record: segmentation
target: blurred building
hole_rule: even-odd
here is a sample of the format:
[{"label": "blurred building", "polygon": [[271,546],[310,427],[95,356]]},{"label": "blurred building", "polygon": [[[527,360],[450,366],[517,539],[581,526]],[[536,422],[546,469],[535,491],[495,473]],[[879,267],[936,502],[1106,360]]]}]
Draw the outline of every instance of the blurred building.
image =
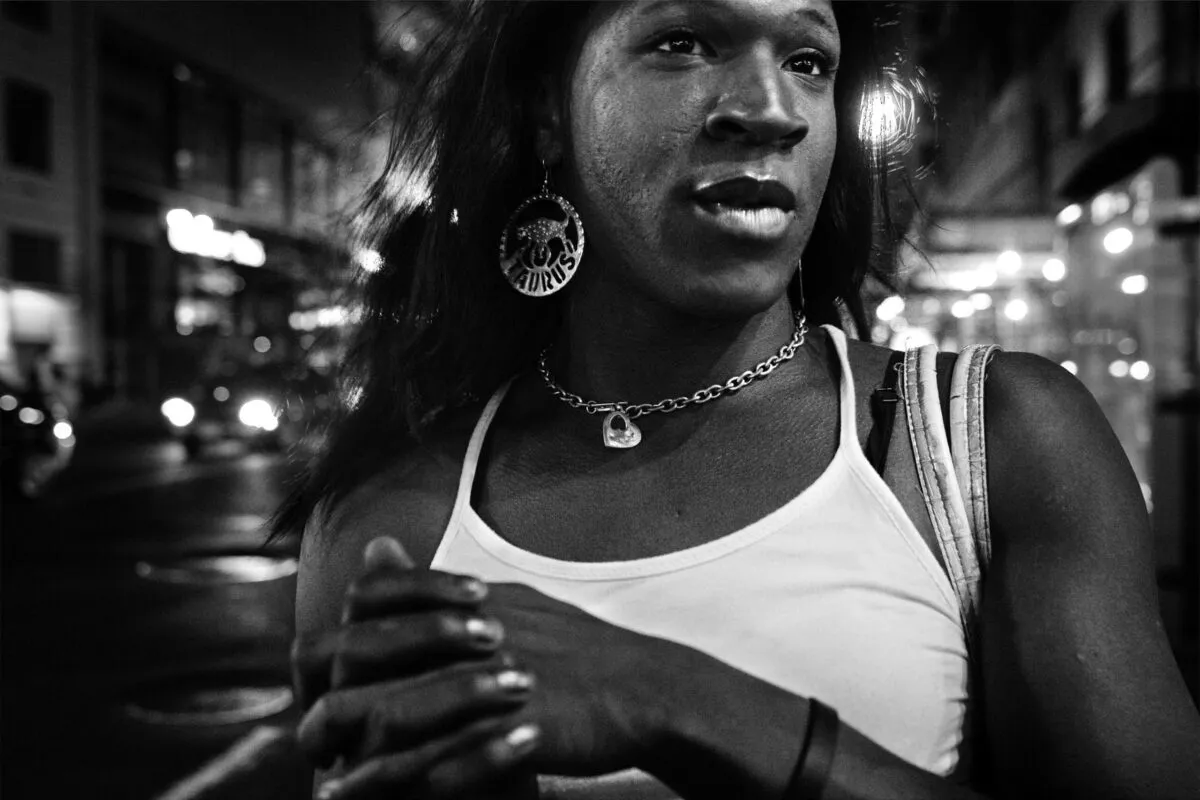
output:
[{"label": "blurred building", "polygon": [[67,386],[76,386],[87,361],[88,330],[82,300],[92,277],[99,222],[95,113],[96,86],[91,51],[93,40],[88,20],[70,3],[0,1],[0,246],[0,376],[11,385],[29,384],[32,374],[53,363]]},{"label": "blurred building", "polygon": [[1163,613],[1194,694],[1200,681],[1196,644],[1200,627],[1200,515],[1196,512],[1200,485],[1197,393],[1200,389],[1200,202],[1196,188],[1200,172],[1200,4],[1193,2],[1094,2],[999,3],[960,2],[920,4],[915,21],[919,60],[927,69],[938,98],[938,119],[924,134],[917,158],[932,170],[920,189],[926,215],[913,234],[928,262],[914,249],[909,255],[906,297],[888,299],[879,306],[877,339],[937,341],[948,350],[981,340],[1045,355],[1076,375],[1098,399],[1138,475],[1155,525]]},{"label": "blurred building", "polygon": [[6,311],[0,311],[0,364],[19,374],[32,353],[46,351],[80,382],[116,398],[154,403],[220,361],[302,356],[314,343],[315,329],[341,320],[333,296],[347,263],[339,219],[378,164],[380,141],[367,135],[377,99],[362,75],[373,42],[367,3],[102,2],[80,3],[4,0],[0,2],[0,76],[4,90],[5,159],[0,197],[0,231],[6,240],[1,270]]}]

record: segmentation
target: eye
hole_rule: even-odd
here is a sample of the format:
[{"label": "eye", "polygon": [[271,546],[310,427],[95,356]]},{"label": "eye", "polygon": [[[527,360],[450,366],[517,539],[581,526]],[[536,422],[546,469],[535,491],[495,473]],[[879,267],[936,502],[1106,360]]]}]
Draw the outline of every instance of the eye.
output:
[{"label": "eye", "polygon": [[795,56],[787,61],[786,65],[789,70],[798,74],[817,77],[830,77],[837,71],[831,59],[817,51],[809,51]]},{"label": "eye", "polygon": [[666,33],[655,42],[654,48],[657,52],[681,55],[702,56],[711,55],[712,50],[702,43],[695,34],[687,30],[675,30]]}]

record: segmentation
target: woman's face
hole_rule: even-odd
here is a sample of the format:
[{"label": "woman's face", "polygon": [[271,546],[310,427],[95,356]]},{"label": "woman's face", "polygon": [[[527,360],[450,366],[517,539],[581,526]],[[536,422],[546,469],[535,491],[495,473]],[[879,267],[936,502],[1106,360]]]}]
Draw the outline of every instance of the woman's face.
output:
[{"label": "woman's face", "polygon": [[616,280],[624,287],[681,311],[711,315],[758,313],[782,297],[812,230],[837,145],[833,81],[840,50],[838,29],[828,0],[662,0],[603,7],[594,15],[569,78],[569,134],[563,186],[586,225],[588,254],[581,269],[581,283]]}]

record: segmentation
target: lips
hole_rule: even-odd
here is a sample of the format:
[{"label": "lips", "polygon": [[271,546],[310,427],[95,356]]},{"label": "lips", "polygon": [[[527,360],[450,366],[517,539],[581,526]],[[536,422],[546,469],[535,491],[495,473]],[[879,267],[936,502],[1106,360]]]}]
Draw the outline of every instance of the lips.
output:
[{"label": "lips", "polygon": [[702,204],[711,207],[722,206],[727,208],[744,209],[776,208],[786,213],[796,210],[796,199],[794,193],[779,181],[744,175],[700,184],[694,193],[695,198]]},{"label": "lips", "polygon": [[698,218],[703,224],[737,239],[776,243],[786,241],[795,217],[796,195],[782,183],[776,180],[743,174],[727,178],[703,182],[693,191],[694,209]]}]

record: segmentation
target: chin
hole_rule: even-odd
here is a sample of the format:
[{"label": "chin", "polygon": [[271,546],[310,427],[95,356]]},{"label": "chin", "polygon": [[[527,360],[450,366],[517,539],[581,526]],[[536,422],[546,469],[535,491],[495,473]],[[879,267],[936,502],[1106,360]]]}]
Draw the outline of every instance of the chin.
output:
[{"label": "chin", "polygon": [[695,276],[683,287],[676,287],[673,305],[682,311],[704,317],[746,318],[764,313],[786,299],[788,285],[796,268],[792,267],[784,273],[777,268],[771,269],[759,264],[756,268],[725,270]]}]

